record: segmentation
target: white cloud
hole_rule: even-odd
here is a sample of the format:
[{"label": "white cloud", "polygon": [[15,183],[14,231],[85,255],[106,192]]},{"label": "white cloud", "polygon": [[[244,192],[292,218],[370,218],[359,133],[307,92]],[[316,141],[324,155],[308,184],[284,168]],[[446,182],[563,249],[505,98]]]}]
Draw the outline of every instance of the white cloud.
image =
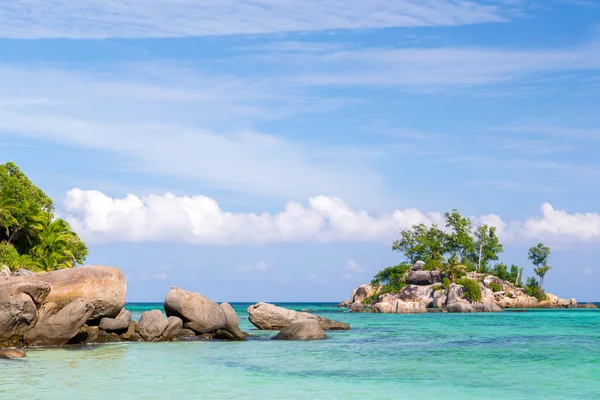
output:
[{"label": "white cloud", "polygon": [[365,29],[412,26],[450,26],[489,22],[501,22],[509,20],[499,5],[485,5],[475,1],[463,0],[459,2],[450,0],[398,0],[394,1],[376,0],[367,1],[353,0],[221,0],[217,1],[201,0],[123,0],[116,2],[97,0],[80,0],[76,2],[65,0],[13,0],[2,5],[0,16],[3,22],[0,26],[0,37],[13,38],[57,38],[90,39],[113,37],[130,38],[202,36],[215,35],[254,34],[350,29]]},{"label": "white cloud", "polygon": [[356,261],[351,258],[346,261],[346,265],[342,274],[343,277],[348,280],[352,279],[356,276],[361,274],[365,271],[364,270]]},{"label": "white cloud", "polygon": [[166,272],[158,272],[160,273],[153,274],[152,277],[153,279],[160,280],[164,280],[168,278],[168,276]]},{"label": "white cloud", "polygon": [[[158,241],[224,245],[277,243],[284,242],[389,242],[397,238],[399,231],[419,223],[443,225],[443,216],[440,212],[424,213],[415,209],[397,209],[389,214],[375,217],[364,211],[353,209],[341,199],[324,196],[311,197],[307,206],[294,202],[288,202],[283,211],[276,214],[234,213],[222,210],[215,201],[205,196],[179,197],[172,194],[139,197],[131,194],[119,199],[112,198],[98,191],[87,191],[72,188],[67,194],[66,203],[67,219],[76,231],[80,233],[88,240],[96,242],[139,242]],[[550,204],[544,203],[541,216],[521,221],[503,221],[498,215],[487,215],[474,219],[479,223],[485,223],[497,226],[502,239],[511,242],[544,239],[550,242],[593,241],[600,239],[600,213],[575,214],[554,210]],[[358,273],[362,268],[351,259],[346,266],[349,273]]]},{"label": "white cloud", "polygon": [[60,143],[73,147],[110,152],[118,157],[111,157],[111,167],[193,179],[211,187],[260,196],[279,198],[305,198],[316,192],[353,198],[373,204],[380,202],[384,196],[380,177],[354,149],[318,143],[308,143],[247,129],[256,121],[287,113],[288,108],[301,112],[305,99],[298,101],[268,83],[257,83],[251,80],[204,75],[187,69],[163,64],[155,70],[150,66],[121,70],[125,76],[140,74],[137,78],[107,79],[101,71],[68,72],[59,70],[18,68],[0,65],[0,134],[16,135]]},{"label": "white cloud", "polygon": [[238,272],[260,272],[265,271],[269,268],[267,268],[267,263],[263,260],[262,260],[253,264],[245,265],[236,268],[235,270]]}]

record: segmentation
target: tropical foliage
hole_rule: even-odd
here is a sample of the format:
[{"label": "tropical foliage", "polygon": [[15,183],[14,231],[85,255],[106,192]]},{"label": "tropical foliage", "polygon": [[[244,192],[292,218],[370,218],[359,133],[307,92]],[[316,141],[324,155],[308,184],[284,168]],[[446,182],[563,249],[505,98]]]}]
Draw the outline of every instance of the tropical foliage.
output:
[{"label": "tropical foliage", "polygon": [[[467,283],[473,281],[463,277],[469,272],[477,272],[493,275],[518,287],[523,287],[523,268],[513,264],[509,269],[506,264],[499,262],[492,265],[492,261],[498,261],[503,249],[495,227],[483,224],[475,227],[471,218],[461,216],[457,209],[445,213],[445,223],[443,229],[435,224],[430,225],[418,224],[400,232],[399,238],[392,245],[392,250],[403,254],[405,259],[401,264],[381,270],[374,278],[372,284],[383,285],[380,293],[397,292],[406,286],[405,278],[410,266],[418,261],[424,261],[424,270],[439,270],[443,277],[443,287],[448,288],[452,282],[462,282],[471,286],[465,290],[474,293],[467,295],[474,299],[479,296],[475,293],[476,286],[479,294],[479,286]],[[541,243],[529,249],[529,257],[535,266],[534,272],[539,278],[539,282],[534,278],[528,278],[525,290],[539,299],[545,298],[543,287],[543,281],[546,274],[551,268],[546,264],[551,250]]]},{"label": "tropical foliage", "polygon": [[53,202],[41,189],[34,185],[20,169],[13,163],[0,164],[0,264],[4,264],[14,270],[22,267],[38,271],[49,271],[57,269],[73,267],[77,264],[83,263],[89,251],[86,246],[72,229],[67,222],[61,219],[55,219]]},{"label": "tropical foliage", "polygon": [[541,243],[535,246],[530,248],[528,253],[528,257],[532,262],[535,265],[534,272],[540,279],[539,285],[541,290],[543,290],[543,284],[544,278],[546,274],[551,268],[547,263],[550,255],[550,249]]}]

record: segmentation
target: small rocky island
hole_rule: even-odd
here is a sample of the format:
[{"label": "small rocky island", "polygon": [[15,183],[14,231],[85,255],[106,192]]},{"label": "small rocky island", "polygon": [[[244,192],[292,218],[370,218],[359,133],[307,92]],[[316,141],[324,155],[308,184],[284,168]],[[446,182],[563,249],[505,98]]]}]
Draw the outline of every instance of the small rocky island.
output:
[{"label": "small rocky island", "polygon": [[562,299],[550,293],[545,293],[545,300],[540,300],[534,296],[528,295],[525,288],[515,286],[512,282],[503,280],[493,275],[474,272],[469,272],[457,283],[451,283],[445,278],[445,274],[438,270],[429,271],[423,270],[425,263],[420,261],[413,265],[403,278],[406,285],[401,288],[398,293],[377,294],[383,290],[383,285],[371,283],[363,285],[352,291],[352,297],[339,305],[354,312],[397,313],[397,314],[435,312],[500,312],[507,308],[511,309],[528,308],[570,308],[595,307],[592,305],[578,305],[576,299]]},{"label": "small rocky island", "polygon": [[483,225],[475,226],[473,220],[463,216],[455,209],[444,214],[445,226],[418,224],[400,232],[399,238],[392,243],[392,250],[402,254],[405,260],[396,265],[388,267],[377,273],[370,283],[362,285],[352,292],[352,296],[339,305],[355,312],[368,311],[379,313],[395,313],[400,314],[434,312],[499,312],[507,308],[559,308],[596,307],[592,304],[578,305],[574,298],[566,300],[545,292],[543,287],[545,276],[553,268],[549,265],[550,249],[541,242],[531,247],[527,255],[534,267],[534,275],[523,282],[523,268],[514,264],[509,267],[498,260],[503,248],[494,226]]}]

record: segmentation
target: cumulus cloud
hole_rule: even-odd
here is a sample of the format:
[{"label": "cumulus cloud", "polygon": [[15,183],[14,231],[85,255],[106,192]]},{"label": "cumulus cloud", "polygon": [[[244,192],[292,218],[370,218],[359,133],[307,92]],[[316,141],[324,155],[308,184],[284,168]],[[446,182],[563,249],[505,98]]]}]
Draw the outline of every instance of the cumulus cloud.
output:
[{"label": "cumulus cloud", "polygon": [[[438,212],[424,212],[414,209],[397,209],[388,214],[373,216],[366,212],[352,208],[340,198],[318,196],[310,198],[307,206],[297,202],[288,202],[280,213],[235,213],[222,210],[217,202],[205,196],[177,196],[170,194],[141,197],[131,194],[121,198],[112,198],[99,191],[76,189],[67,192],[65,206],[68,220],[76,231],[80,233],[88,240],[95,242],[147,242],[158,241],[221,245],[278,243],[283,242],[388,242],[397,238],[399,231],[420,223],[443,225],[443,215]],[[496,226],[502,239],[517,242],[522,239],[542,239],[552,241],[590,241],[600,239],[600,213],[581,214],[555,210],[550,204],[546,203],[541,206],[541,216],[521,221],[503,221],[498,215],[485,215],[474,219],[475,223],[484,223]],[[352,260],[348,260],[346,273],[358,273],[362,268]],[[257,264],[253,268],[266,268],[266,264]]]},{"label": "cumulus cloud", "polygon": [[464,0],[458,2],[450,0],[373,0],[369,1],[349,0],[310,1],[302,0],[229,0],[209,1],[187,0],[122,0],[114,3],[101,0],[80,0],[76,2],[65,0],[13,0],[3,5],[0,14],[3,22],[0,26],[0,37],[25,39],[38,38],[98,39],[111,37],[130,38],[150,38],[274,33],[350,29],[365,29],[412,26],[451,26],[490,22],[508,21],[502,2],[493,5]]},{"label": "cumulus cloud", "polygon": [[344,267],[344,272],[342,272],[342,276],[346,279],[349,280],[353,278],[358,275],[363,274],[364,270],[356,261],[351,258],[346,261],[345,269]]}]

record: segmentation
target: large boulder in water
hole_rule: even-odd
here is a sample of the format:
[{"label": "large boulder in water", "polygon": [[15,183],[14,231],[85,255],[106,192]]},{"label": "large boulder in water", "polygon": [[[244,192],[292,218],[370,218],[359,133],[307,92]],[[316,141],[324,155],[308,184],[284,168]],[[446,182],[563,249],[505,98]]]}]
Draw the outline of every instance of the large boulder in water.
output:
[{"label": "large boulder in water", "polygon": [[172,316],[166,318],[160,310],[152,310],[144,312],[136,326],[136,331],[145,341],[156,341],[171,340],[177,337],[182,328],[183,324],[182,320],[178,317]]},{"label": "large boulder in water", "polygon": [[212,333],[222,330],[229,332],[236,340],[244,340],[247,338],[239,328],[239,319],[231,306],[227,303],[219,304],[210,300],[201,294],[192,292],[186,291],[177,287],[172,287],[165,298],[164,305],[165,312],[169,316],[175,316],[181,318],[184,324],[185,328],[190,329],[200,334],[207,333]]},{"label": "large boulder in water", "polygon": [[300,319],[294,321],[280,331],[277,335],[272,338],[274,340],[321,340],[327,338],[326,334],[317,321],[313,319]]},{"label": "large boulder in water", "polygon": [[62,307],[52,302],[44,304],[39,312],[38,319],[34,327],[25,332],[24,340],[27,345],[33,345],[50,346],[66,344],[69,340],[76,336],[85,323],[90,317],[94,311],[93,304],[84,299],[78,299],[69,302],[66,306]]},{"label": "large boulder in water", "polygon": [[61,308],[78,299],[82,299],[92,304],[94,308],[89,321],[98,321],[104,317],[114,318],[119,314],[125,305],[126,297],[126,285],[125,278],[121,270],[117,268],[102,266],[87,266],[76,268],[66,269],[40,274],[30,278],[51,284],[51,294],[46,298],[45,303],[54,303]]},{"label": "large boulder in water", "polygon": [[50,285],[44,282],[23,280],[14,277],[4,280],[0,280],[0,345],[8,345],[15,344],[21,341],[24,333],[33,326],[34,326],[38,319],[38,310],[42,303],[50,292]]},{"label": "large boulder in water", "polygon": [[307,319],[316,320],[323,330],[347,330],[351,328],[349,324],[332,320],[305,312],[299,312],[270,304],[261,302],[250,306],[247,310],[249,314],[249,321],[259,329],[266,330],[280,330],[286,327],[296,320]]}]

